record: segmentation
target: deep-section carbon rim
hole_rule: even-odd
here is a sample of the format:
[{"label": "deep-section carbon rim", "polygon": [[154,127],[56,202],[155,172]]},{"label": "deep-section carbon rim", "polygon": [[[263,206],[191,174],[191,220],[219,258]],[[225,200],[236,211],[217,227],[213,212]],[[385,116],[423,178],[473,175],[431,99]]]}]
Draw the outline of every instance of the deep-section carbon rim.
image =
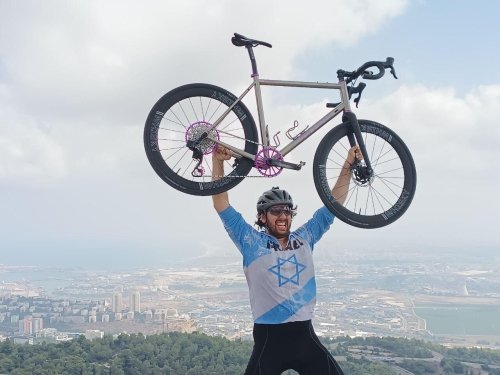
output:
[{"label": "deep-section carbon rim", "polygon": [[152,108],[146,121],[144,133],[144,145],[149,162],[155,171],[166,183],[182,192],[195,195],[213,195],[230,189],[240,182],[250,171],[253,166],[253,161],[245,158],[232,159],[225,163],[225,176],[217,176],[217,181],[212,181],[212,162],[211,153],[216,145],[212,140],[204,139],[198,145],[198,151],[203,157],[200,166],[193,158],[194,152],[187,147],[187,141],[199,139],[206,132],[212,137],[254,155],[257,151],[257,132],[255,123],[250,113],[243,103],[236,104],[219,125],[215,128],[211,128],[214,123],[236,100],[236,96],[221,88],[206,84],[190,84],[175,89],[164,95]]},{"label": "deep-section carbon rim", "polygon": [[403,141],[390,129],[373,121],[359,120],[360,128],[374,172],[373,176],[366,181],[356,177],[355,171],[350,172],[350,184],[345,199],[344,205],[340,205],[333,197],[331,190],[340,174],[350,146],[347,136],[350,127],[346,122],[334,128],[323,139],[317,149],[313,165],[313,171],[316,188],[324,204],[341,220],[351,225],[363,228],[375,228],[387,225],[398,219],[408,208],[413,198],[416,188],[416,171],[412,156]]}]

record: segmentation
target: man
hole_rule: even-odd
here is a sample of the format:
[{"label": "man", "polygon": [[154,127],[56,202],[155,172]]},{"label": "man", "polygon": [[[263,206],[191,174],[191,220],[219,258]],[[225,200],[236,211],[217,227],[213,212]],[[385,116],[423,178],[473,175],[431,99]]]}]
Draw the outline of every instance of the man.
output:
[{"label": "man", "polygon": [[[254,347],[245,375],[277,375],[288,369],[292,369],[303,375],[343,375],[342,371],[327,349],[321,344],[313,329],[311,321],[316,300],[316,289],[314,267],[312,253],[314,245],[329,228],[335,216],[325,207],[319,208],[308,222],[295,231],[289,231],[296,211],[292,198],[287,191],[275,187],[263,193],[257,202],[257,220],[255,224],[264,230],[258,231],[248,224],[236,210],[230,206],[227,192],[212,196],[213,204],[221,219],[230,237],[243,255],[243,266],[249,289],[250,301],[254,323],[253,333]],[[350,167],[361,154],[357,146],[350,149],[343,166],[343,170],[332,190],[334,196],[342,205],[346,198],[351,176]],[[231,152],[221,147],[213,153],[213,179],[215,180],[224,175],[224,161],[231,159]]]}]

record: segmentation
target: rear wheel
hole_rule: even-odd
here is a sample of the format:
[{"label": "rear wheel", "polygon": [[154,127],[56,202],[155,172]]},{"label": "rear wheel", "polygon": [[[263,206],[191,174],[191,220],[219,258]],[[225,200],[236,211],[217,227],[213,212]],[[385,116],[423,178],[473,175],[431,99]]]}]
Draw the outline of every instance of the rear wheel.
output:
[{"label": "rear wheel", "polygon": [[315,155],[313,166],[313,172],[316,188],[324,204],[341,220],[353,226],[364,228],[375,228],[387,225],[398,219],[407,209],[411,203],[416,189],[416,171],[413,159],[407,147],[398,135],[386,127],[376,122],[365,120],[359,120],[359,125],[374,172],[368,179],[363,172],[365,166],[363,161],[352,167],[350,171],[350,183],[343,206],[333,197],[332,190],[340,174],[350,146],[347,136],[351,126],[347,123],[341,124],[330,131],[323,139],[319,145]]},{"label": "rear wheel", "polygon": [[[240,182],[250,172],[254,161],[246,158],[235,158],[225,163],[224,176],[213,176],[211,154],[218,144],[207,138],[195,144],[194,149],[186,147],[190,141],[197,141],[205,135],[255,155],[258,147],[256,126],[252,116],[244,104],[240,102],[232,108],[222,122],[212,129],[213,124],[237,99],[233,94],[221,88],[206,84],[191,84],[176,88],[163,96],[152,108],[146,121],[144,133],[144,145],[149,162],[155,171],[167,184],[184,193],[195,195],[213,195],[229,190]],[[216,181],[211,181],[215,177]]]}]

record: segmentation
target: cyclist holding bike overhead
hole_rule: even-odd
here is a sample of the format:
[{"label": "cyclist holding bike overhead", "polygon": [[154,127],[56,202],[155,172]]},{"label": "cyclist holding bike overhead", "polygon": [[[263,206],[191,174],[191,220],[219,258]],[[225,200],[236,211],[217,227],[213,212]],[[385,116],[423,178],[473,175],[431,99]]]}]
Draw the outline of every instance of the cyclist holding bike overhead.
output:
[{"label": "cyclist holding bike overhead", "polygon": [[[277,375],[288,369],[292,369],[302,374],[327,375],[340,375],[344,373],[329,352],[320,342],[314,331],[311,321],[316,300],[316,289],[314,267],[312,254],[314,245],[330,227],[335,217],[326,207],[319,208],[309,221],[294,231],[290,231],[292,220],[297,210],[289,193],[275,186],[261,195],[257,202],[257,220],[255,224],[262,230],[257,231],[243,219],[241,215],[230,205],[227,191],[213,196],[213,206],[218,213],[230,237],[243,256],[243,267],[249,289],[250,301],[254,323],[253,333],[254,341],[254,348],[244,375],[262,374]],[[342,205],[345,201],[349,188],[351,173],[350,167],[361,155],[360,149],[356,146],[350,149],[343,166],[343,170],[332,189],[332,194]],[[231,158],[231,151],[219,147],[213,154],[212,160],[214,181],[224,175],[224,162]]]}]

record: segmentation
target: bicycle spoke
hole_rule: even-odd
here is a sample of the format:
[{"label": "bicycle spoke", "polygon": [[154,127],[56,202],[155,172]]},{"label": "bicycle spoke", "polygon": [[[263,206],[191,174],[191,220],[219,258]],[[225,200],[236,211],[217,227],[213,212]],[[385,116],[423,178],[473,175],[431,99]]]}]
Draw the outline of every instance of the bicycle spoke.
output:
[{"label": "bicycle spoke", "polygon": [[399,157],[397,156],[393,158],[382,162],[377,164],[377,166],[379,166],[386,163],[397,160],[399,160]]},{"label": "bicycle spoke", "polygon": [[356,197],[355,199],[354,210],[352,211],[356,212],[358,198],[359,188],[354,189],[356,190]]},{"label": "bicycle spoke", "polygon": [[173,148],[170,149],[177,149],[177,151],[176,151],[168,156],[169,157],[164,158],[164,160],[165,162],[170,159],[176,154],[183,149],[185,148],[183,147],[177,147]]},{"label": "bicycle spoke", "polygon": [[[387,178],[382,178],[379,180],[383,181],[382,180],[389,184],[393,185],[401,190],[403,190],[403,186],[401,186],[391,181]],[[403,180],[405,178],[401,177],[396,178],[399,180]]]},{"label": "bicycle spoke", "polygon": [[376,212],[375,206],[374,195],[372,190],[370,186],[369,191],[369,196],[371,196],[371,200],[373,209],[373,214],[377,213]]},{"label": "bicycle spoke", "polygon": [[[202,116],[202,120],[205,121],[205,114],[202,98],[200,95],[199,99],[201,110]],[[209,106],[210,104],[210,100],[208,104]]]},{"label": "bicycle spoke", "polygon": [[372,162],[373,168],[375,168],[379,165],[379,161],[386,144],[388,143],[386,142],[384,142],[381,148],[378,157],[374,160],[372,157]]},{"label": "bicycle spoke", "polygon": [[377,173],[376,176],[380,176],[384,174],[393,172],[399,170],[403,170],[403,169],[402,165],[401,167],[391,170],[380,173]]},{"label": "bicycle spoke", "polygon": [[238,127],[233,129],[227,129],[227,127],[226,127],[222,129],[216,129],[220,132],[228,133],[229,134],[231,132],[241,131],[242,130]]},{"label": "bicycle spoke", "polygon": [[[345,156],[341,155],[338,151],[334,149],[333,151],[341,158],[345,158]],[[334,162],[334,160],[330,158],[327,159],[331,161]],[[343,164],[335,163],[338,165],[342,165]],[[346,150],[347,152],[349,151],[347,150]]]},{"label": "bicycle spoke", "polygon": [[[195,120],[199,120],[199,118],[197,114],[195,109],[191,100],[191,98],[188,98],[189,103],[191,106],[191,108],[193,112],[195,119]],[[203,116],[200,118],[203,120]],[[203,113],[201,114],[203,115]]]},{"label": "bicycle spoke", "polygon": [[182,134],[183,136],[185,133],[185,132],[177,130],[161,127],[159,127],[159,129],[169,132]]},{"label": "bicycle spoke", "polygon": [[372,192],[372,193],[375,197],[377,199],[377,203],[378,202],[381,209],[381,212],[385,212],[386,211],[382,203],[379,198],[379,195],[375,189],[371,188]]},{"label": "bicycle spoke", "polygon": [[[215,109],[212,113],[210,117],[206,116],[208,117],[207,122],[211,123],[213,118],[214,117],[216,113],[218,113],[219,108],[222,106],[222,102],[219,102],[218,106]],[[207,110],[207,115],[208,113],[208,108]],[[209,101],[212,102],[212,100]]]},{"label": "bicycle spoke", "polygon": [[[372,151],[370,156],[370,160],[373,160],[373,156],[375,151],[375,147],[377,142],[378,137],[375,137],[375,141],[373,142]],[[366,134],[368,134],[367,132]],[[366,146],[366,143],[365,144]]]},{"label": "bicycle spoke", "polygon": [[172,110],[168,111],[175,117],[177,121],[175,121],[166,117],[165,115],[163,118],[163,120],[165,120],[175,124],[177,124],[186,129],[186,127],[179,118],[176,113]]},{"label": "bicycle spoke", "polygon": [[356,190],[356,184],[354,187],[350,188],[346,194],[344,195],[349,195],[349,191],[351,193],[347,200],[344,204],[344,206],[347,206],[349,203],[353,195],[355,188]]},{"label": "bicycle spoke", "polygon": [[[184,177],[186,173],[190,168],[193,165],[194,161],[195,160],[191,159],[191,162],[185,167],[184,172],[179,175],[183,177]],[[191,174],[191,179],[192,181],[193,177]],[[192,169],[191,170],[192,172]]]},{"label": "bicycle spoke", "polygon": [[181,142],[185,144],[185,140],[173,139],[163,138],[159,138],[157,139],[162,141],[177,142]]},{"label": "bicycle spoke", "polygon": [[[387,151],[383,154],[379,156],[380,157],[376,159],[376,163],[378,163],[381,158],[386,155],[392,151],[395,151],[392,148],[391,149]],[[398,159],[400,158],[398,157],[397,157]]]},{"label": "bicycle spoke", "polygon": [[160,148],[159,151],[165,151],[176,150],[180,150],[184,148],[184,146],[179,146],[177,147],[172,147]]},{"label": "bicycle spoke", "polygon": [[389,190],[393,193],[396,198],[399,198],[399,195],[395,193],[383,179],[379,180],[386,186],[388,190]]},{"label": "bicycle spoke", "polygon": [[[184,157],[190,150],[186,148],[185,152],[183,153],[177,162],[172,168],[174,170],[176,169],[178,165]],[[177,150],[174,154],[169,157],[170,158],[178,152]]]},{"label": "bicycle spoke", "polygon": [[188,124],[191,124],[191,122],[186,114],[185,110],[184,109],[182,102],[179,102],[178,105],[180,108],[186,119]]},{"label": "bicycle spoke", "polygon": [[385,202],[391,206],[392,206],[392,203],[385,197],[386,196],[382,194],[376,189],[372,186],[373,190],[377,195],[378,196],[380,196]]}]

